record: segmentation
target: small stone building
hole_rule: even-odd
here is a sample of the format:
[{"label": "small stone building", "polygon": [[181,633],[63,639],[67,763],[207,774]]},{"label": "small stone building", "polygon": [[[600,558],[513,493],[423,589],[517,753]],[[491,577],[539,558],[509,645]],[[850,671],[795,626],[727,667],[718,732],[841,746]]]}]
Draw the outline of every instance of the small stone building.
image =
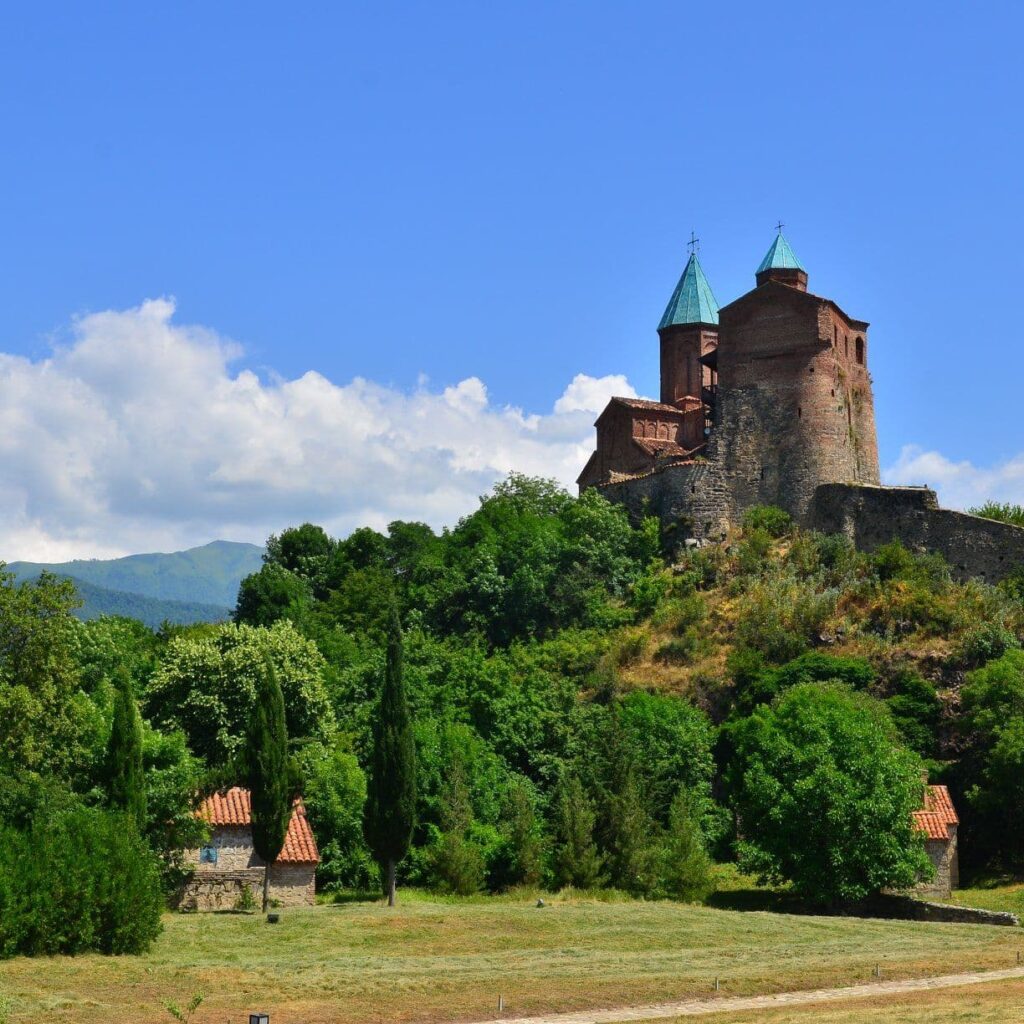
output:
[{"label": "small stone building", "polygon": [[[261,901],[265,866],[255,851],[252,838],[250,793],[247,788],[236,787],[206,798],[196,813],[211,826],[211,835],[204,847],[186,852],[186,859],[195,866],[193,876],[184,884],[178,908],[186,911],[235,909],[242,898],[242,889],[248,889],[257,903]],[[296,798],[282,853],[269,869],[269,898],[275,905],[286,906],[314,905],[315,900],[315,872],[320,859],[315,839],[301,798]]]},{"label": "small stone building", "polygon": [[935,878],[918,887],[917,894],[939,899],[949,898],[952,889],[959,886],[957,836],[958,818],[947,787],[943,785],[926,786],[924,807],[913,814],[915,826],[925,834],[926,851],[935,868]]}]

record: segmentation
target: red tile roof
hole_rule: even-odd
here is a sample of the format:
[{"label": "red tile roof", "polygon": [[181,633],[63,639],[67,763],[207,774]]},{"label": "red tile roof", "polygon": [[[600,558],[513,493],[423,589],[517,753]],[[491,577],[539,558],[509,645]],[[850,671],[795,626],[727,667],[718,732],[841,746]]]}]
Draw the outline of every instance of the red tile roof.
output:
[{"label": "red tile roof", "polygon": [[926,786],[924,807],[913,814],[914,821],[919,830],[923,831],[928,839],[949,839],[950,827],[958,825],[958,818],[947,787],[943,785]]},{"label": "red tile roof", "polygon": [[[216,793],[203,800],[197,814],[212,825],[246,826],[251,824],[251,807],[250,790],[240,787],[234,787],[221,793]],[[315,839],[301,798],[296,798],[282,851],[275,863],[319,863],[320,859]]]}]

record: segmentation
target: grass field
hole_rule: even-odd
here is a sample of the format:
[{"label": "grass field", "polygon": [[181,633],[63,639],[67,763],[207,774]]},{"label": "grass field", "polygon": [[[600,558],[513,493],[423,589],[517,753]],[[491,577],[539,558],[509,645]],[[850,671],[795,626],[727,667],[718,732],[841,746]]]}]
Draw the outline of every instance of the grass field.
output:
[{"label": "grass field", "polygon": [[[909,994],[904,996],[857,1000],[844,1003],[824,1003],[774,1010],[747,1011],[739,1014],[725,1013],[695,1018],[691,1017],[677,1018],[675,1024],[691,1024],[702,1021],[706,1024],[879,1024],[1016,1024],[1024,1019],[1024,981],[1004,981],[998,983]],[[662,1018],[656,1024],[674,1024]]]},{"label": "grass field", "polygon": [[9,1022],[88,1024],[170,1022],[164,1002],[186,1002],[194,991],[207,995],[196,1024],[233,1024],[251,1010],[271,1013],[272,1024],[308,1024],[459,1020],[495,1017],[499,993],[512,1014],[673,1000],[707,994],[718,975],[724,994],[746,994],[848,984],[866,980],[877,962],[889,979],[1013,965],[1023,939],[1016,929],[737,912],[664,903],[608,902],[557,899],[540,909],[528,898],[431,901],[410,894],[394,912],[376,904],[358,903],[285,911],[278,926],[244,915],[166,915],[164,933],[145,957],[18,959],[0,963],[0,997],[7,1001]]}]

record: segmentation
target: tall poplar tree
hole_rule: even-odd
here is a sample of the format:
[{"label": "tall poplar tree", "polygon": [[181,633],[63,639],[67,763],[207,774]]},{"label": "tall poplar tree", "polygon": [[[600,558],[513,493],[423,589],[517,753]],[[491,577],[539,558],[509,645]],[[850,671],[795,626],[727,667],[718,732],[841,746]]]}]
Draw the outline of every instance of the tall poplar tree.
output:
[{"label": "tall poplar tree", "polygon": [[132,815],[140,833],[144,830],[147,805],[143,767],[141,719],[134,696],[131,675],[122,667],[116,671],[114,682],[115,692],[112,727],[107,749],[108,797],[111,806],[126,811]]},{"label": "tall poplar tree", "polygon": [[416,762],[411,720],[404,686],[402,636],[397,609],[393,605],[390,618],[385,674],[380,698],[372,720],[373,748],[364,829],[368,844],[384,875],[389,907],[395,905],[396,867],[408,851],[415,822],[416,790]]},{"label": "tall poplar tree", "polygon": [[294,771],[289,758],[283,694],[273,665],[267,658],[257,683],[255,700],[248,722],[245,752],[245,760],[251,800],[251,824],[254,849],[265,863],[263,894],[263,913],[267,910],[269,898],[269,877],[271,868],[283,848],[292,810]]}]

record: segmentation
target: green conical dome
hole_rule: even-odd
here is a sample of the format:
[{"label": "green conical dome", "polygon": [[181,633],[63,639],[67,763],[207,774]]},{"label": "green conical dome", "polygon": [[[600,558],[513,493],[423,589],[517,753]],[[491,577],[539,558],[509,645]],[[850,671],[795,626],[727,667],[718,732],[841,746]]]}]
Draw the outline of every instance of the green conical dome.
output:
[{"label": "green conical dome", "polygon": [[797,258],[789,244],[780,231],[755,273],[759,274],[770,269],[796,269],[806,272],[806,270]]},{"label": "green conical dome", "polygon": [[671,326],[684,324],[701,323],[717,325],[719,307],[695,253],[690,257],[658,326],[659,331]]}]

